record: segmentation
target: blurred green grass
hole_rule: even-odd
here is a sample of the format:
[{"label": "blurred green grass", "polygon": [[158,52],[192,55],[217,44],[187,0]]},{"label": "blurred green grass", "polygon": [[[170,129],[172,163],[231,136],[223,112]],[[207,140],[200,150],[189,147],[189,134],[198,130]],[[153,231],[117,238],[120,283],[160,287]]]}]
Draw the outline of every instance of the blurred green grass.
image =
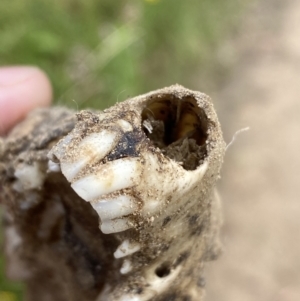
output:
[{"label": "blurred green grass", "polygon": [[[53,83],[56,103],[67,105],[76,109],[90,107],[102,109],[114,103],[135,95],[176,83],[182,84],[190,88],[203,90],[211,82],[215,82],[226,75],[226,67],[219,57],[219,50],[229,32],[237,28],[242,9],[247,1],[237,0],[190,0],[189,2],[168,0],[141,0],[121,1],[101,0],[0,0],[0,65],[19,64],[29,64],[36,65],[45,70]],[[22,286],[7,281],[4,276],[4,261],[0,259],[0,301],[21,300]]]},{"label": "blurred green grass", "polygon": [[[190,2],[166,0],[131,1],[89,0],[82,1],[78,0],[0,0],[0,65],[15,64],[31,64],[38,65],[48,73],[53,83],[56,99],[58,103],[76,107],[93,107],[102,108],[131,96],[175,83],[180,83],[195,89],[200,87],[191,80],[201,69],[203,74],[210,71],[215,64],[218,47],[224,39],[226,32],[238,22],[239,12],[243,4],[243,0],[190,0]],[[219,70],[216,76],[223,73]]]}]

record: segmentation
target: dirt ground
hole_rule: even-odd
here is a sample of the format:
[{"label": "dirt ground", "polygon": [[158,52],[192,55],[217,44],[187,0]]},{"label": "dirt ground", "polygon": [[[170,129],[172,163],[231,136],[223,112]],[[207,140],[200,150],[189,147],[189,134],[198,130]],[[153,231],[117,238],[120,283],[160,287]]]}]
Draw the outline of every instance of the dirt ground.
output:
[{"label": "dirt ground", "polygon": [[223,199],[224,221],[223,235],[224,253],[218,261],[211,263],[207,271],[207,301],[300,301],[300,182],[299,178],[300,162],[300,0],[281,1],[277,0],[265,0],[258,3],[242,20],[240,33],[231,43],[236,61],[235,66],[222,89],[213,95],[227,141],[229,141],[236,130],[249,126],[251,131],[241,134],[227,152],[219,190]]}]

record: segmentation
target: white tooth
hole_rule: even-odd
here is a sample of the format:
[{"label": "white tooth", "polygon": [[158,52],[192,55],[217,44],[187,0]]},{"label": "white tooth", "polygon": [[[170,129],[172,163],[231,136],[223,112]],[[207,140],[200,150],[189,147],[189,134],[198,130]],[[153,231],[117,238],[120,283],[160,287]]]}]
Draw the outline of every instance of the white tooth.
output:
[{"label": "white tooth", "polygon": [[129,273],[132,269],[132,265],[131,261],[130,261],[126,259],[125,259],[120,270],[121,275],[122,274],[126,274]]},{"label": "white tooth", "polygon": [[148,201],[144,203],[143,211],[146,213],[154,213],[159,209],[162,204],[161,204],[162,202],[158,200],[152,199],[154,200],[150,199],[148,200],[146,200]]},{"label": "white tooth", "polygon": [[144,120],[142,124],[143,126],[143,127],[147,129],[149,133],[152,133],[153,129],[153,127],[150,121],[148,120]]},{"label": "white tooth", "polygon": [[92,207],[96,210],[102,221],[110,219],[119,218],[125,215],[127,215],[133,213],[137,208],[137,206],[134,201],[133,198],[125,195],[123,195],[110,199],[103,199],[99,201],[95,201],[91,203]]},{"label": "white tooth", "polygon": [[[44,174],[40,165],[38,162],[35,162],[31,165],[27,164],[23,163],[24,164],[19,164],[16,169],[14,175],[20,182],[21,186],[24,190],[35,189],[40,189],[42,186],[44,182],[46,175]],[[18,186],[20,185],[16,185],[16,189]]]},{"label": "white tooth", "polygon": [[77,194],[82,198],[87,201],[91,201],[96,198],[102,196],[100,195],[106,194],[122,189],[131,187],[137,184],[140,177],[140,164],[137,158],[130,158],[126,159],[121,159],[110,162],[102,166],[102,167],[96,174],[92,174],[84,177],[78,180],[71,185]]},{"label": "white tooth", "polygon": [[62,172],[69,182],[88,164],[91,163],[96,162],[104,158],[115,146],[118,140],[118,133],[110,131],[104,130],[99,133],[93,133],[83,139],[78,145],[77,150],[78,156],[74,162],[63,161],[61,165]]},{"label": "white tooth", "polygon": [[125,295],[121,297],[122,298],[117,301],[145,301],[145,298],[142,299],[140,296],[135,296],[131,294],[132,295]]},{"label": "white tooth", "polygon": [[[58,158],[58,160],[61,160],[64,156],[67,148],[73,138],[73,133],[69,134],[64,138],[59,141],[55,148],[53,152],[54,153],[49,156],[49,159],[53,160],[56,159],[55,162]],[[53,156],[54,154],[54,158],[52,158]]]},{"label": "white tooth", "polygon": [[103,130],[99,133],[93,133],[83,139],[78,146],[78,152],[85,156],[89,157],[89,162],[99,160],[106,156],[114,147],[116,145],[118,138],[118,133],[106,130]]},{"label": "white tooth", "polygon": [[61,171],[68,181],[71,181],[80,171],[88,162],[88,159],[87,161],[86,158],[82,160],[74,163],[61,163]]},{"label": "white tooth", "polygon": [[128,131],[132,131],[133,129],[131,124],[127,121],[123,119],[121,119],[117,121],[117,124],[121,127],[123,131],[127,132]]},{"label": "white tooth", "polygon": [[106,220],[102,222],[100,228],[103,233],[106,234],[116,233],[124,231],[133,227],[128,223],[128,219],[116,219],[114,220]]},{"label": "white tooth", "polygon": [[128,239],[127,239],[122,242],[122,243],[117,249],[114,253],[114,257],[117,258],[121,258],[132,254],[140,250],[140,244],[136,243],[137,242],[131,243],[130,243]]},{"label": "white tooth", "polygon": [[54,161],[49,160],[48,163],[48,168],[47,172],[49,173],[53,172],[54,173],[59,172],[61,171],[60,164],[58,163],[52,162]]}]

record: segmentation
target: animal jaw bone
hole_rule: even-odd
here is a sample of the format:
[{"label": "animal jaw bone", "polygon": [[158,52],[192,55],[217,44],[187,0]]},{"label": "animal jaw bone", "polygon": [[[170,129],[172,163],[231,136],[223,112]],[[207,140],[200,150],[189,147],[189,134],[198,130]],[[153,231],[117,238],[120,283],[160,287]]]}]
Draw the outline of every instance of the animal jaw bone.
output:
[{"label": "animal jaw bone", "polygon": [[[177,85],[128,100],[102,112],[82,112],[77,114],[77,122],[73,130],[53,147],[48,155],[49,161],[45,163],[50,174],[61,172],[70,183],[72,188],[79,197],[77,202],[67,206],[76,206],[80,201],[89,203],[100,218],[101,239],[115,238],[109,249],[103,250],[110,261],[110,270],[106,281],[102,280],[102,285],[98,292],[97,300],[127,301],[168,300],[182,300],[188,296],[192,300],[200,300],[203,293],[203,287],[199,285],[204,262],[215,255],[218,248],[217,235],[220,221],[216,216],[218,212],[218,202],[214,192],[214,186],[219,174],[225,147],[217,118],[209,98],[202,93],[191,91]],[[78,222],[79,226],[85,228],[84,223]]]}]

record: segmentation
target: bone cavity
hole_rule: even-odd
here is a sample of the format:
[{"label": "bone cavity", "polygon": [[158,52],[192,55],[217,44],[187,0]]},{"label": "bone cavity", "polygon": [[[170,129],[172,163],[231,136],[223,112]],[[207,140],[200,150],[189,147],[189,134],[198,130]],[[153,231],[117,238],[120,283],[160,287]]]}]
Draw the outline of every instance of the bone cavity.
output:
[{"label": "bone cavity", "polygon": [[124,295],[120,298],[119,298],[115,301],[148,301],[153,300],[152,298],[159,295],[170,287],[171,283],[175,280],[179,273],[181,269],[181,267],[177,267],[175,270],[171,271],[171,273],[167,276],[163,278],[157,277],[155,274],[146,279],[148,281],[148,285],[144,289],[142,294],[137,296],[138,295],[128,294]]}]

